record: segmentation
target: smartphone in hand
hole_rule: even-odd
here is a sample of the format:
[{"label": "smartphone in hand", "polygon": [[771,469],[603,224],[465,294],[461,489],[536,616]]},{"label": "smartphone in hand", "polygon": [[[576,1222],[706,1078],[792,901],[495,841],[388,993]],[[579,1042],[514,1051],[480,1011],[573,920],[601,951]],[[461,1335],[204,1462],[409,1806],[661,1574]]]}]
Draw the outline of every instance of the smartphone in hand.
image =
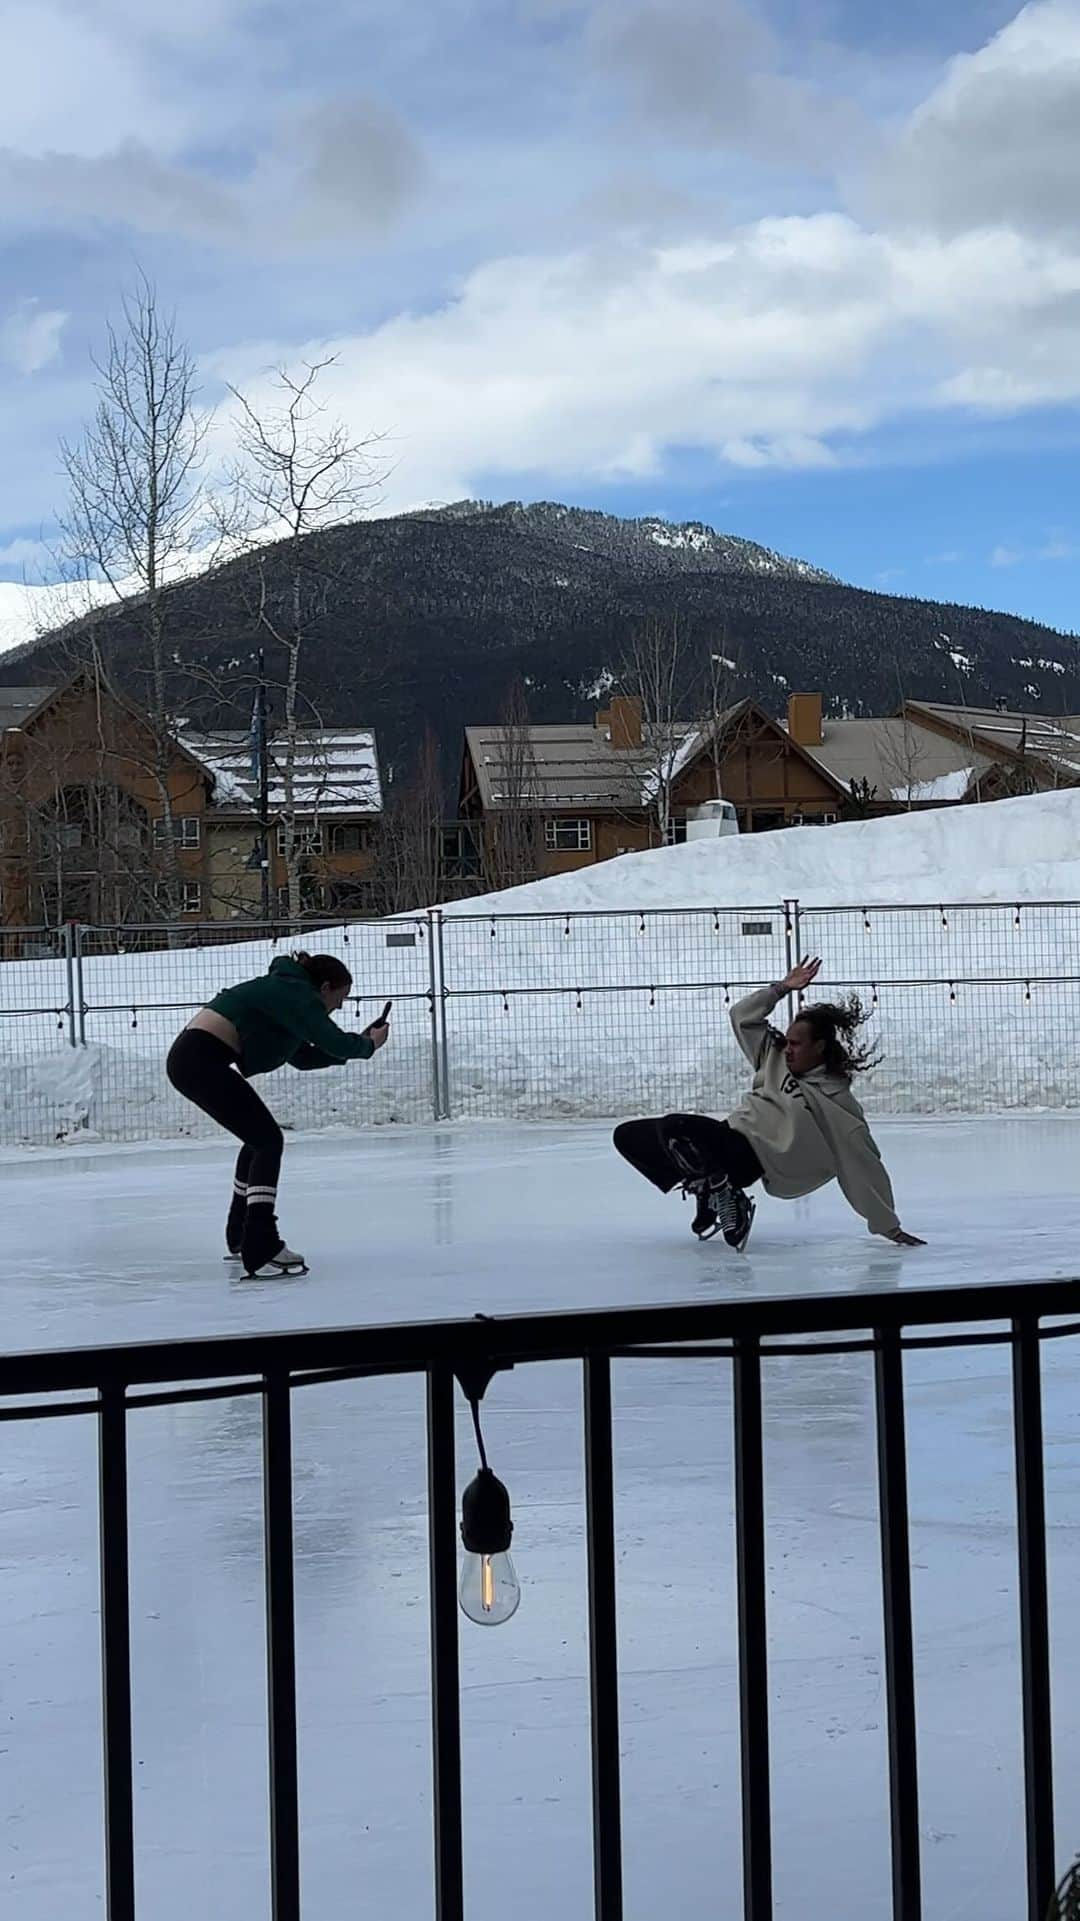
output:
[{"label": "smartphone in hand", "polygon": [[392,1000],[388,1000],[385,1004],[381,1013],[377,1021],[372,1025],[383,1026],[387,1025],[393,1003]]}]

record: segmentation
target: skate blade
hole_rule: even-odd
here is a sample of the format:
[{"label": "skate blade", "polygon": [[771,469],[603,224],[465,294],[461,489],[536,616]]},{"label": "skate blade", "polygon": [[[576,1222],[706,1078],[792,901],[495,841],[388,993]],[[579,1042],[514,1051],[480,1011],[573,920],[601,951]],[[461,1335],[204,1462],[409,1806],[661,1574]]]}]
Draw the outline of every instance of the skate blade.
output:
[{"label": "skate blade", "polygon": [[306,1275],[311,1271],[306,1263],[279,1264],[271,1262],[253,1271],[245,1270],[246,1278],[254,1280],[278,1278],[292,1278]]}]

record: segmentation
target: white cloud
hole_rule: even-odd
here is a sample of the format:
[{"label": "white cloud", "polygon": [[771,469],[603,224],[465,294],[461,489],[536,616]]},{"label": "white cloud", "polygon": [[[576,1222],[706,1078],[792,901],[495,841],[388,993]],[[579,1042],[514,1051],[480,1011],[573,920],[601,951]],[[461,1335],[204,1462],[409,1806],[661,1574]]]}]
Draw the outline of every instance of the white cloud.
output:
[{"label": "white cloud", "polygon": [[171,141],[190,121],[177,107],[178,93],[155,85],[131,38],[106,20],[93,18],[86,6],[66,5],[60,0],[5,0],[2,12],[5,57],[0,83],[0,125],[4,147],[32,156],[45,156],[60,146],[67,153],[96,156],[152,129],[157,140]]},{"label": "white cloud", "polygon": [[34,298],[19,303],[0,324],[0,360],[21,375],[33,375],[58,357],[64,327],[69,317],[67,312],[43,308]]},{"label": "white cloud", "polygon": [[47,543],[41,540],[24,537],[16,537],[0,546],[0,568],[7,570],[18,570],[23,573],[36,576],[48,562],[50,556]]},{"label": "white cloud", "polygon": [[[72,82],[65,66],[48,126],[23,125],[24,150],[0,157],[0,208],[11,218],[120,221],[144,231],[208,243],[222,269],[319,247],[327,282],[282,278],[282,310],[335,315],[330,343],[281,334],[204,355],[209,368],[257,393],[265,367],[336,348],[332,401],[355,433],[384,432],[392,461],[387,506],[454,497],[506,476],[535,475],[538,490],[601,476],[657,474],[686,447],[733,467],[814,467],[860,458],[876,428],[917,415],[998,415],[1080,401],[1080,199],[1080,0],[1037,0],[983,48],[949,63],[883,148],[873,190],[816,212],[827,156],[865,130],[860,112],[814,89],[821,49],[801,64],[741,1],[531,0],[488,12],[469,0],[448,11],[464,27],[539,24],[543,45],[497,42],[512,77],[505,102],[492,106],[498,68],[475,73],[476,95],[442,87],[438,128],[396,107],[365,69],[365,97],[341,97],[334,60],[292,87],[257,34],[237,91],[241,139],[215,174],[185,131],[227,142],[226,125],[179,86],[176,112],[153,125],[155,93],[139,86],[158,29],[134,0],[96,0],[93,20],[123,24],[92,133],[79,105],[69,151],[57,151]],[[199,18],[240,34],[247,0],[192,0]],[[408,18],[409,56],[436,42],[427,0]],[[259,83],[248,72],[271,70],[271,108],[250,141]],[[90,27],[74,45],[99,75]],[[43,18],[51,34],[67,0],[49,0]],[[858,63],[838,64],[844,87],[854,89]],[[386,235],[403,218],[410,223],[395,252]],[[387,296],[377,274],[401,275]]]},{"label": "white cloud", "polygon": [[[391,506],[457,496],[503,473],[559,478],[659,473],[672,448],[698,448],[731,465],[805,467],[858,457],[858,438],[916,408],[940,411],[1015,404],[1007,395],[1050,388],[1080,398],[1080,364],[1070,352],[1064,317],[1080,284],[1080,263],[1048,243],[1004,243],[986,233],[950,240],[869,232],[839,215],[765,221],[680,246],[600,245],[559,256],[523,256],[488,263],[467,278],[456,297],[428,315],[400,315],[372,331],[336,338],[332,401],[356,432],[385,432],[397,466],[387,489]],[[265,366],[290,357],[289,343],[273,341],[213,357],[215,370],[242,387],[257,384]],[[292,357],[322,353],[325,343],[309,343]]]},{"label": "white cloud", "polygon": [[990,564],[998,569],[1033,562],[1054,562],[1073,561],[1080,553],[1080,547],[1077,543],[1059,535],[1053,535],[1033,549],[1022,549],[1012,545],[1000,544],[993,549],[990,556]]},{"label": "white cloud", "polygon": [[1080,230],[1080,205],[1075,186],[1080,160],[1080,0],[1034,0],[977,52],[952,59],[939,83],[909,121],[893,149],[879,181],[882,205],[889,216],[951,234],[982,227],[1013,227],[1028,233]]}]

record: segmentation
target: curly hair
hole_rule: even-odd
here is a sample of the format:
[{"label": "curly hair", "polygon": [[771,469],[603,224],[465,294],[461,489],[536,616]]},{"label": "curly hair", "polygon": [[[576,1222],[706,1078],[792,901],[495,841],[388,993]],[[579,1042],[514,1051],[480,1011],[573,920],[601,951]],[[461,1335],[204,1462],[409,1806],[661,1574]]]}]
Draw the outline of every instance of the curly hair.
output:
[{"label": "curly hair", "polygon": [[814,1040],[825,1044],[823,1064],[830,1073],[850,1079],[879,1065],[883,1057],[876,1045],[868,1041],[858,1044],[854,1038],[872,1017],[856,993],[851,993],[838,1003],[821,1003],[802,1007],[794,1018],[809,1028]]}]

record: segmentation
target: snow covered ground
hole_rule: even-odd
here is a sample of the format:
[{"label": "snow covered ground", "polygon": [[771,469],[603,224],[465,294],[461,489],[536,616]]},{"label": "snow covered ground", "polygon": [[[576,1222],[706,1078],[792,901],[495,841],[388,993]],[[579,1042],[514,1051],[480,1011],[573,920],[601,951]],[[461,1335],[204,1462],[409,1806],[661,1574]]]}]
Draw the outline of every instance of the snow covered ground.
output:
[{"label": "snow covered ground", "polygon": [[[282,1223],[314,1263],[309,1279],[265,1285],[229,1281],[218,1255],[230,1151],[224,1144],[10,1156],[0,1166],[5,1344],[8,1348],[491,1311],[1067,1275],[1080,1235],[1080,1119],[1030,1117],[1009,1121],[885,1123],[879,1131],[907,1224],[931,1244],[907,1255],[868,1237],[834,1190],[794,1206],[763,1202],[747,1259],[690,1240],[686,1206],[658,1196],[613,1156],[604,1127],[569,1125],[385,1129],[293,1140],[287,1154]],[[305,1390],[296,1396],[296,1519],[305,1917],[323,1921],[363,1912],[424,1921],[432,1914],[422,1390],[402,1379]],[[259,1410],[241,1400],[138,1412],[130,1423],[139,1910],[151,1921],[267,1914]],[[729,1381],[725,1362],[683,1360],[616,1365],[616,1456],[628,1916],[737,1914],[740,1868]],[[885,1921],[890,1912],[871,1364],[860,1354],[765,1363],[777,1905],[780,1921]],[[911,1356],[907,1364],[926,1913],[937,1921],[1012,1921],[1024,1911],[1009,1361],[992,1349]],[[591,1912],[580,1374],[574,1366],[520,1368],[493,1384],[485,1424],[493,1461],[514,1494],[523,1607],[495,1634],[461,1626],[470,1921],[547,1921]],[[0,1451],[0,1912],[20,1921],[87,1921],[102,1914],[94,1442],[91,1422],[4,1423]],[[1066,1340],[1045,1350],[1060,1856],[1080,1848],[1080,1351]],[[459,1426],[459,1474],[473,1471],[466,1419]]]},{"label": "snow covered ground", "polygon": [[993,803],[953,807],[827,827],[813,826],[706,841],[634,854],[446,908],[447,913],[486,911],[501,913],[632,908],[738,906],[797,898],[812,906],[836,905],[1080,899],[1080,788]]},{"label": "snow covered ground", "polygon": [[[449,1074],[441,1111],[470,1118],[602,1117],[656,1104],[719,1108],[732,1099],[742,1069],[728,1031],[727,1008],[738,994],[784,973],[792,946],[824,955],[823,995],[856,987],[873,1008],[885,1062],[865,1088],[872,1111],[900,1113],[1070,1107],[1080,1100],[1074,1061],[1080,1001],[1080,790],[849,826],[798,829],[654,851],[447,908],[441,930],[429,915],[317,931],[318,946],[340,954],[354,972],[357,996],[345,1022],[369,1021],[387,996],[394,997],[393,1045],[368,1069],[275,1077],[269,1095],[285,1123],[296,1128],[423,1120],[434,1112],[433,1068],[444,1052]],[[0,1138],[6,1144],[164,1137],[208,1131],[169,1091],[162,1068],[171,1038],[193,1009],[229,982],[263,971],[281,947],[263,941],[86,957],[81,975],[87,1047],[68,1046],[68,976],[63,959],[12,960],[0,966]],[[783,903],[800,901],[790,933]]]}]

